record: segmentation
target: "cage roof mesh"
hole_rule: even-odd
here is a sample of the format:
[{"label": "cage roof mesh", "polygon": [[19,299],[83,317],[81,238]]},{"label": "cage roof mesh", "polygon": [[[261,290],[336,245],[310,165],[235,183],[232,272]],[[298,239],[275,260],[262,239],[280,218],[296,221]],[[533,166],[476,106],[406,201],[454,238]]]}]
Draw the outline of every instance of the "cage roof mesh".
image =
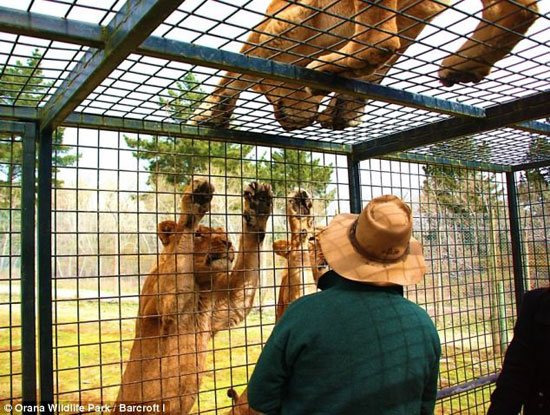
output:
[{"label": "cage roof mesh", "polygon": [[[538,2],[539,17],[509,55],[497,63],[488,77],[477,84],[458,84],[447,88],[440,83],[437,73],[442,58],[457,50],[481,19],[481,3],[469,0],[455,1],[450,8],[432,20],[382,79],[381,85],[408,92],[483,109],[549,90],[550,56],[550,36],[549,1]],[[167,123],[186,123],[185,106],[193,103],[178,101],[178,90],[192,72],[193,90],[205,94],[197,94],[200,100],[212,92],[225,71],[210,66],[200,66],[173,60],[141,55],[138,51],[128,51],[128,56],[75,109],[80,113]],[[375,100],[367,101],[360,125],[336,131],[322,127],[319,123],[293,131],[284,131],[274,117],[272,106],[264,96],[249,89],[240,95],[228,129],[338,144],[357,145],[447,119],[454,115],[431,110]],[[72,43],[0,31],[0,68],[3,75],[10,68],[24,67],[29,59],[37,58],[41,72],[28,71],[0,83],[1,104],[39,109],[44,107],[92,46],[76,40]],[[270,2],[266,0],[186,0],[152,32],[153,36],[229,52],[237,52],[245,45],[252,29],[267,18],[265,11]],[[408,151],[460,160],[486,162],[512,166],[526,163],[549,160],[548,145],[533,152],[533,142],[548,140],[548,119],[542,118],[537,121],[545,132],[535,133],[506,127],[471,135],[475,145],[460,145],[461,138],[442,144],[425,145]],[[97,26],[107,26],[124,5],[123,0],[3,0],[2,7]],[[309,59],[292,49],[285,51],[273,50],[274,57],[283,52],[295,55],[294,65]],[[39,92],[22,96],[38,79],[42,80]],[[276,86],[278,81],[259,77],[253,82]],[[321,112],[330,100],[329,95],[321,102]],[[480,143],[488,150],[479,152]],[[336,2],[327,0],[327,8]],[[307,20],[303,25],[312,30]],[[13,89],[21,91],[14,96]]]}]

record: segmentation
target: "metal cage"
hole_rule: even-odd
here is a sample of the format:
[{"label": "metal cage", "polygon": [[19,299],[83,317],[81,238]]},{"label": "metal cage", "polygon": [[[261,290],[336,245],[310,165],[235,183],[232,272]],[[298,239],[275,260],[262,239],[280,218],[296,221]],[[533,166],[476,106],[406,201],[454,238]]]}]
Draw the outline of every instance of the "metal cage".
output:
[{"label": "metal cage", "polygon": [[[202,222],[207,226],[224,228],[235,245],[241,236],[242,193],[251,181],[270,183],[274,192],[274,206],[261,252],[260,279],[251,311],[240,324],[215,334],[202,351],[205,361],[192,414],[231,413],[230,388],[240,394],[274,325],[281,277],[289,266],[272,242],[291,239],[288,207],[289,195],[297,186],[312,196],[314,224],[327,225],[336,213],[355,212],[375,196],[390,193],[401,197],[413,207],[415,235],[423,244],[430,270],[423,283],[406,289],[405,295],[426,309],[439,329],[443,349],[436,414],[480,414],[487,407],[524,291],[550,283],[547,231],[550,220],[549,32],[548,2],[539,1],[535,21],[526,33],[513,33],[520,41],[482,82],[444,87],[436,76],[438,61],[468,37],[478,23],[502,28],[501,23],[487,22],[475,1],[458,0],[431,21],[415,20],[403,9],[397,15],[426,26],[407,50],[398,52],[395,64],[380,67],[370,82],[306,68],[303,61],[323,63],[322,55],[333,50],[296,51],[330,32],[318,30],[307,20],[296,22],[276,37],[260,28],[268,19],[287,24],[284,16],[266,14],[267,0],[104,0],[4,0],[0,9],[0,337],[0,413],[37,413],[36,405],[43,404],[45,413],[92,413],[104,411],[114,403],[132,344],[143,284],[163,250],[156,226],[163,220],[176,220],[184,186],[195,178],[207,178],[217,187],[211,210]],[[326,92],[317,109],[327,115],[336,96],[351,106],[356,126],[334,130],[318,122],[291,131],[282,127],[265,95],[276,94],[282,82],[291,97],[307,88]],[[224,79],[230,86],[245,80],[247,85],[232,108],[191,123],[190,119]],[[331,13],[338,0],[315,3],[286,1],[283,10],[301,3],[311,18]],[[301,270],[300,296],[316,290],[310,273]],[[242,47],[270,50],[269,60],[239,51]],[[360,25],[358,16],[337,16],[340,24]],[[297,40],[291,30],[298,28],[310,30],[309,39]],[[262,45],[248,41],[249,32],[269,37]],[[278,49],[275,41],[294,42],[290,48]],[[500,47],[490,42],[481,45],[491,51]],[[409,40],[405,31],[396,34],[402,41]],[[296,97],[296,107],[308,101]]]}]

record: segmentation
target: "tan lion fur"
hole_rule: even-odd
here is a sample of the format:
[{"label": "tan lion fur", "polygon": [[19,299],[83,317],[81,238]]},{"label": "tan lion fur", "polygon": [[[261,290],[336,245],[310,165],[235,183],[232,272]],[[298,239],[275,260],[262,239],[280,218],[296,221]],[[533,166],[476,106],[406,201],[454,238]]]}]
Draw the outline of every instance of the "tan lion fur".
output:
[{"label": "tan lion fur", "polygon": [[[378,84],[397,60],[415,40],[429,21],[449,7],[450,0],[437,1],[427,0],[381,0],[374,2],[359,0],[342,0],[328,2],[324,0],[272,0],[266,11],[267,18],[253,29],[240,52],[247,55],[334,73]],[[273,106],[275,118],[285,130],[299,129],[311,125],[317,120],[326,128],[339,129],[358,125],[366,101],[336,93],[322,114],[318,114],[319,105],[328,92],[313,92],[298,86],[275,81],[258,83],[259,77],[227,72],[219,82],[217,87],[195,112],[192,122],[221,127],[228,126],[240,92],[252,87],[256,92],[264,95]],[[520,40],[537,17],[537,0],[482,0],[482,19],[472,35],[455,54],[450,55],[442,61],[439,73],[440,81],[447,86],[462,82],[478,82],[488,75],[493,65],[507,55]]]},{"label": "tan lion fur", "polygon": [[[312,201],[307,191],[296,189],[289,194],[287,201],[287,220],[291,233],[290,241],[286,240],[278,240],[273,243],[273,249],[276,254],[286,259],[286,263],[283,269],[279,291],[276,313],[276,321],[278,321],[291,303],[303,294],[304,286],[302,279],[302,273],[309,270],[311,257],[305,244],[309,233],[312,231],[313,224],[312,207]],[[227,393],[233,400],[233,408],[225,415],[262,415],[249,407],[246,388],[240,396],[232,388]]]},{"label": "tan lion fur", "polygon": [[208,348],[208,342],[216,332],[239,324],[251,310],[256,289],[259,283],[260,253],[268,218],[272,209],[272,193],[269,185],[252,183],[244,191],[243,228],[234,264],[231,268],[235,253],[226,233],[220,228],[215,229],[197,225],[209,208],[214,188],[205,180],[196,180],[188,188],[182,198],[181,215],[178,222],[170,221],[160,222],[158,231],[163,247],[157,264],[147,278],[142,289],[135,336],[129,359],[126,365],[116,404],[115,413],[120,413],[118,405],[142,403],[164,405],[164,414],[188,414],[194,404],[199,388]]}]

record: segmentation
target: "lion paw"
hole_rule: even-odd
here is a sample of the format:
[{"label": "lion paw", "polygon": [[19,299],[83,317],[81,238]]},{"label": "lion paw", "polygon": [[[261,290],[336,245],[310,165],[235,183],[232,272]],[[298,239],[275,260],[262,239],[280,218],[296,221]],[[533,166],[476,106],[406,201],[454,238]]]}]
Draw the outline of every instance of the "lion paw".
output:
[{"label": "lion paw", "polygon": [[285,240],[277,240],[273,242],[272,247],[273,251],[275,254],[288,259],[288,257],[290,250],[290,245],[289,241]]},{"label": "lion paw", "polygon": [[197,125],[215,128],[229,128],[231,116],[234,108],[235,99],[218,95],[212,95],[197,108],[195,110],[189,122],[190,125]]},{"label": "lion paw", "polygon": [[356,127],[361,124],[365,105],[365,101],[361,99],[356,99],[352,97],[335,94],[326,108],[318,117],[318,121],[324,129],[325,128],[335,130],[342,130],[349,127]]},{"label": "lion paw", "polygon": [[259,243],[263,241],[265,237],[265,232],[268,218],[272,211],[273,203],[273,193],[270,185],[253,182],[247,186],[244,192],[244,204],[243,215],[246,232],[257,234]]},{"label": "lion paw", "polygon": [[166,220],[158,223],[158,236],[164,246],[168,245],[171,241],[177,230],[177,223],[172,220]]},{"label": "lion paw", "polygon": [[488,66],[478,66],[472,69],[455,69],[448,67],[442,67],[439,72],[439,78],[442,85],[446,87],[450,87],[456,84],[461,83],[472,83],[477,84],[486,77],[489,73],[491,68]]},{"label": "lion paw", "polygon": [[187,188],[182,198],[182,218],[180,221],[186,229],[194,229],[203,217],[210,209],[210,204],[215,190],[212,184],[207,179],[195,179]]},{"label": "lion paw", "polygon": [[301,242],[304,242],[307,235],[312,229],[313,222],[312,209],[313,205],[312,200],[308,192],[302,189],[297,188],[289,194],[287,201],[287,216],[292,235],[300,235]]}]

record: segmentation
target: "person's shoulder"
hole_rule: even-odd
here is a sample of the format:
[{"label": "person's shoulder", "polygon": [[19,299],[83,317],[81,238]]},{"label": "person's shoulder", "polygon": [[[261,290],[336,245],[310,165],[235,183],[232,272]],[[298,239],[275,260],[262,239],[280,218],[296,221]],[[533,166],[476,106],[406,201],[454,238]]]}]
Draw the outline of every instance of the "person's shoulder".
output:
[{"label": "person's shoulder", "polygon": [[280,320],[293,321],[303,321],[303,317],[311,316],[312,314],[317,312],[326,305],[326,301],[324,299],[326,296],[326,290],[305,295],[293,301],[288,307]]},{"label": "person's shoulder", "polygon": [[418,304],[404,297],[403,298],[402,304],[408,315],[414,315],[417,321],[421,323],[435,333],[437,331],[433,320],[426,309]]},{"label": "person's shoulder", "polygon": [[540,299],[546,298],[550,298],[550,290],[547,288],[538,288],[540,289],[536,289],[525,292],[524,296],[523,297],[523,301],[527,304],[533,303],[537,303],[542,300]]},{"label": "person's shoulder", "polygon": [[401,302],[403,305],[416,313],[429,318],[429,316],[426,310],[421,306],[415,302],[405,297],[401,297]]},{"label": "person's shoulder", "polygon": [[314,307],[321,302],[323,297],[326,295],[324,291],[320,291],[312,293],[303,296],[293,301],[288,307],[287,312],[290,311],[305,309],[309,308]]}]

